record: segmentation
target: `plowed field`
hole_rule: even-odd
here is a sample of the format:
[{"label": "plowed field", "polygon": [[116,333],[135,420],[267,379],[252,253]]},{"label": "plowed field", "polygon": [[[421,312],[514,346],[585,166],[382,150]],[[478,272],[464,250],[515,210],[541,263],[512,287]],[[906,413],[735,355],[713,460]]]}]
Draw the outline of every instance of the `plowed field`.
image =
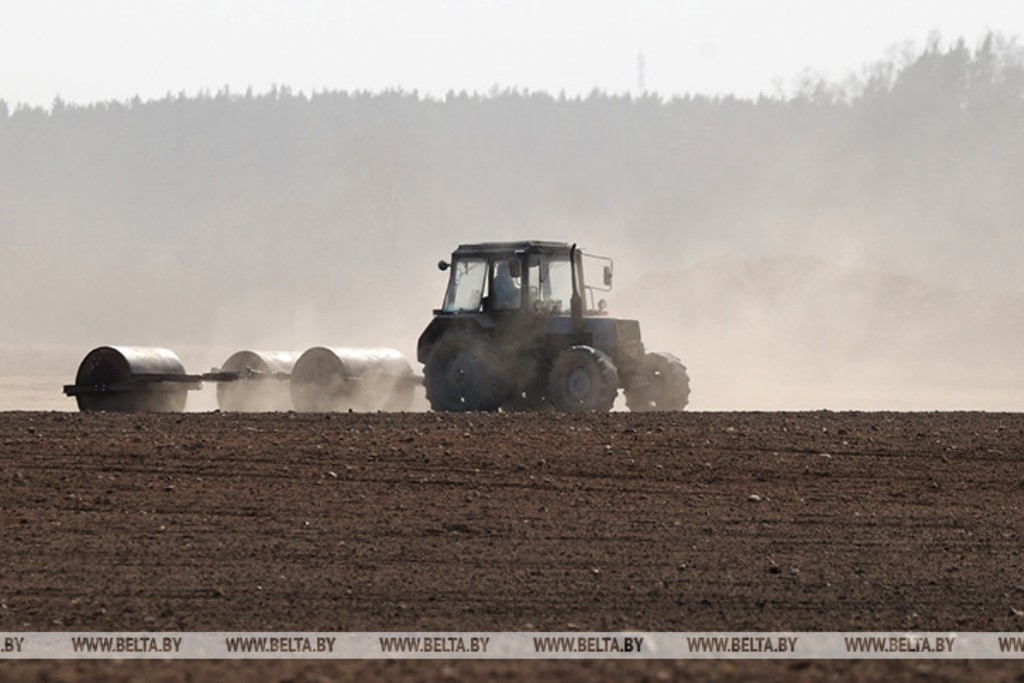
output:
[{"label": "plowed field", "polygon": [[[540,414],[139,415],[0,413],[0,631],[72,630],[529,631],[598,630],[698,631],[1023,630],[1024,621],[1024,415],[968,413],[818,413]],[[275,662],[36,662],[0,664],[0,680],[164,679],[366,680],[373,679],[473,680],[488,676],[570,679],[739,680],[754,676],[811,680],[841,676],[859,680],[1022,679],[1022,663],[758,662]]]}]

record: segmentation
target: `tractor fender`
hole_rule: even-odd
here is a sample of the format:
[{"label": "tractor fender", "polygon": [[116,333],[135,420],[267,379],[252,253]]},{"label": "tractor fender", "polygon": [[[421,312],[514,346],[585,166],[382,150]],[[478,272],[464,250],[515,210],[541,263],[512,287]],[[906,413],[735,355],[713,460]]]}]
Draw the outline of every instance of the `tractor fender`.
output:
[{"label": "tractor fender", "polygon": [[441,313],[435,316],[421,334],[417,344],[417,359],[421,364],[425,364],[434,345],[438,339],[450,330],[463,329],[490,331],[496,327],[496,323],[490,316],[480,313],[471,313],[445,314]]}]

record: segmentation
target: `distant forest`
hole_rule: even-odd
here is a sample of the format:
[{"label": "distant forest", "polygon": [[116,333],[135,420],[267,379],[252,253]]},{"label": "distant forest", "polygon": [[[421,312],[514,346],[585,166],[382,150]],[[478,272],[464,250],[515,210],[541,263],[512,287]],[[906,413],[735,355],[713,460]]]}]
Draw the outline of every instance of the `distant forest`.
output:
[{"label": "distant forest", "polygon": [[[55,101],[49,110],[0,103],[0,282],[9,291],[30,291],[34,301],[56,301],[70,285],[80,296],[132,304],[124,286],[177,312],[211,295],[211,288],[271,290],[286,278],[290,288],[339,295],[371,269],[419,273],[460,242],[517,237],[572,239],[601,251],[624,252],[634,268],[673,269],[699,253],[859,252],[873,263],[939,277],[946,271],[970,285],[1024,288],[1018,252],[1024,204],[1024,53],[1012,39],[993,34],[977,45],[933,41],[923,48],[895,53],[842,84],[810,78],[786,97],[734,98],[592,95],[574,98],[511,90],[430,98],[411,92],[223,92],[81,106]],[[427,299],[439,299],[438,282],[430,281]],[[0,315],[24,314],[9,301]]]}]

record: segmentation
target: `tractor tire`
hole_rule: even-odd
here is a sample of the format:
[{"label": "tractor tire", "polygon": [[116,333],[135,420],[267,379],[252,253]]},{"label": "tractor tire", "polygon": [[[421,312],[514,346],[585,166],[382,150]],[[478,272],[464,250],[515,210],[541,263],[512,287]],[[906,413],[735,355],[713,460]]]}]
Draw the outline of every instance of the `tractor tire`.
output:
[{"label": "tractor tire", "polygon": [[618,392],[618,377],[616,368],[608,355],[589,346],[573,346],[560,354],[555,361],[550,374],[548,396],[555,409],[564,412],[606,412],[611,410]]},{"label": "tractor tire", "polygon": [[436,343],[425,364],[424,377],[427,398],[433,410],[458,412],[473,411],[495,411],[505,401],[510,391],[510,382],[505,378],[500,355],[486,336],[474,330],[463,329],[446,332]]},{"label": "tractor tire", "polygon": [[690,380],[685,367],[676,356],[666,353],[648,353],[624,392],[628,408],[633,412],[680,411],[686,407],[690,393]]}]

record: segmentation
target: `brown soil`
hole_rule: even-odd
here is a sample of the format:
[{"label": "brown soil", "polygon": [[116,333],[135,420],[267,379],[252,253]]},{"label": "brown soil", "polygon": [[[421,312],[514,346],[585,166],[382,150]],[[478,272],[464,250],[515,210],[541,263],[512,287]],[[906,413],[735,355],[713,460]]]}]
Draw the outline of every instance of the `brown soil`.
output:
[{"label": "brown soil", "polygon": [[[0,631],[69,630],[288,630],[315,631],[499,630],[798,631],[887,630],[1020,631],[1024,606],[1024,414],[920,413],[790,413],[543,415],[338,414],[334,415],[135,415],[0,412]],[[12,680],[263,679],[300,681],[373,679],[473,680],[488,676],[570,679],[739,680],[755,677],[818,680],[840,676],[861,680],[1024,679],[1024,662],[284,662],[7,662],[0,675]]]}]

